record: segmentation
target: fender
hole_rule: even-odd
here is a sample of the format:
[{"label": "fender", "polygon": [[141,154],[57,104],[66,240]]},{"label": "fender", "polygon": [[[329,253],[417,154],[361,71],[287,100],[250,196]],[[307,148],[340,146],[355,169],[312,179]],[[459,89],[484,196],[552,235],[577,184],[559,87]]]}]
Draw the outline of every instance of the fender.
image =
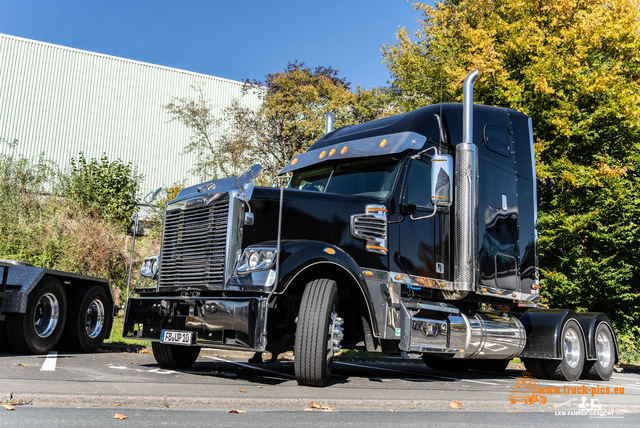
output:
[{"label": "fender", "polygon": [[543,359],[561,359],[563,350],[561,337],[563,328],[567,321],[572,319],[577,322],[581,330],[585,345],[588,343],[585,336],[585,328],[581,319],[574,311],[562,309],[530,309],[523,313],[520,319],[525,328],[526,334],[526,345],[523,351],[519,355],[519,357]]},{"label": "fender", "polygon": [[619,364],[619,353],[617,339],[611,321],[605,314],[596,312],[589,312],[585,313],[577,313],[583,323],[586,334],[586,348],[587,360],[596,360],[596,342],[595,333],[600,324],[604,323],[607,327],[612,335],[615,346],[615,362]]},{"label": "fender", "polygon": [[[319,264],[325,264],[337,266],[350,275],[356,283],[366,302],[369,318],[374,329],[376,328],[375,314],[370,294],[358,265],[348,254],[339,247],[319,241],[302,240],[298,241],[293,240],[281,242],[281,254],[279,272],[279,281],[276,288],[275,294],[283,294],[294,280],[306,270]],[[332,249],[335,254],[330,254]]]}]

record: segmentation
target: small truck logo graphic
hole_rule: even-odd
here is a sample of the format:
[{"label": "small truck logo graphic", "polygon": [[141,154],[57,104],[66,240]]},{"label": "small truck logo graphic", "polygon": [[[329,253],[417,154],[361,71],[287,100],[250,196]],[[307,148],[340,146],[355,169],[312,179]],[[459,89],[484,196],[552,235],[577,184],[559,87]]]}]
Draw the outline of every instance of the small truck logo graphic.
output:
[{"label": "small truck logo graphic", "polygon": [[510,392],[509,401],[512,405],[518,402],[523,402],[532,405],[537,402],[541,404],[546,404],[547,400],[547,397],[538,394],[537,379],[527,374],[523,374],[517,378],[514,388]]}]

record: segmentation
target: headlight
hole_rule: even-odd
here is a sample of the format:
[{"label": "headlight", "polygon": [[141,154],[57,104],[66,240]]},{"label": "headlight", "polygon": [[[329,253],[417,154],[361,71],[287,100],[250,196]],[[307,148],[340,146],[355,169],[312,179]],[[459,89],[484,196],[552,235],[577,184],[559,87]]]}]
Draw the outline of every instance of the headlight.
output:
[{"label": "headlight", "polygon": [[159,255],[155,255],[146,258],[142,264],[141,271],[141,275],[148,278],[154,279],[157,275],[158,270],[159,266]]},{"label": "headlight", "polygon": [[274,263],[276,251],[271,248],[247,248],[244,252],[239,261],[237,271],[240,273],[258,270],[262,270],[270,268]]}]

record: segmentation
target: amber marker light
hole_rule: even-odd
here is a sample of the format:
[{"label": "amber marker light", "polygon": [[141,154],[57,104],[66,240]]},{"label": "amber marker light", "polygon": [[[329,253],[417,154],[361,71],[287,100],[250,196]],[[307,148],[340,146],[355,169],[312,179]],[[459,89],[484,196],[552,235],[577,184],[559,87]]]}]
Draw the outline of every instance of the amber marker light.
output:
[{"label": "amber marker light", "polygon": [[341,149],[340,154],[343,154],[347,152],[347,146],[345,146]]},{"label": "amber marker light", "polygon": [[514,298],[517,297],[516,293],[513,293],[512,295]]},{"label": "amber marker light", "polygon": [[504,293],[501,291],[499,291],[498,294],[501,295]]},{"label": "amber marker light", "polygon": [[334,255],[335,254],[335,250],[332,248],[327,247],[327,248],[324,249],[324,253],[325,252],[330,255]]},{"label": "amber marker light", "polygon": [[329,153],[329,157],[333,156],[333,154],[335,154],[336,149],[334,148],[335,149],[331,149],[331,151]]},{"label": "amber marker light", "polygon": [[298,162],[298,158],[294,158],[291,162],[292,167],[294,165]]},{"label": "amber marker light", "polygon": [[370,271],[366,271],[363,273],[367,276],[371,276],[374,274]]},{"label": "amber marker light", "polygon": [[320,159],[324,158],[326,154],[326,151],[322,151],[319,156]]},{"label": "amber marker light", "polygon": [[540,285],[538,284],[534,284],[531,288],[535,289],[536,290],[540,288]]},{"label": "amber marker light", "polygon": [[482,291],[486,293],[487,291],[486,287],[485,289],[484,287]]},{"label": "amber marker light", "polygon": [[383,139],[380,143],[379,147],[382,148],[386,145],[387,141],[387,139]]}]

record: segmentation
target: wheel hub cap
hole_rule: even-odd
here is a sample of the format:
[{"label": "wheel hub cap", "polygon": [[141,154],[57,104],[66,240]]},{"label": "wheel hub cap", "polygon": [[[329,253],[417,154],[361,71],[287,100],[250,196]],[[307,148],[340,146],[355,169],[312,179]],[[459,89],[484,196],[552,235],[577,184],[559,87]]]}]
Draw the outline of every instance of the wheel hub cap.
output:
[{"label": "wheel hub cap", "polygon": [[603,368],[607,368],[611,361],[611,343],[605,333],[601,331],[598,333],[597,340],[597,354],[598,360],[600,364]]},{"label": "wheel hub cap", "polygon": [[565,359],[570,367],[574,368],[578,365],[580,358],[580,344],[577,332],[572,329],[568,329],[565,333],[563,346]]},{"label": "wheel hub cap", "polygon": [[46,338],[50,336],[56,328],[60,314],[59,304],[56,296],[51,293],[47,293],[41,297],[37,303],[36,309],[34,315],[34,323],[36,334],[42,338]]},{"label": "wheel hub cap", "polygon": [[101,332],[103,328],[104,324],[105,316],[105,312],[103,304],[100,300],[96,299],[91,302],[87,309],[85,320],[85,326],[87,334],[90,338],[94,338],[98,336]]}]

